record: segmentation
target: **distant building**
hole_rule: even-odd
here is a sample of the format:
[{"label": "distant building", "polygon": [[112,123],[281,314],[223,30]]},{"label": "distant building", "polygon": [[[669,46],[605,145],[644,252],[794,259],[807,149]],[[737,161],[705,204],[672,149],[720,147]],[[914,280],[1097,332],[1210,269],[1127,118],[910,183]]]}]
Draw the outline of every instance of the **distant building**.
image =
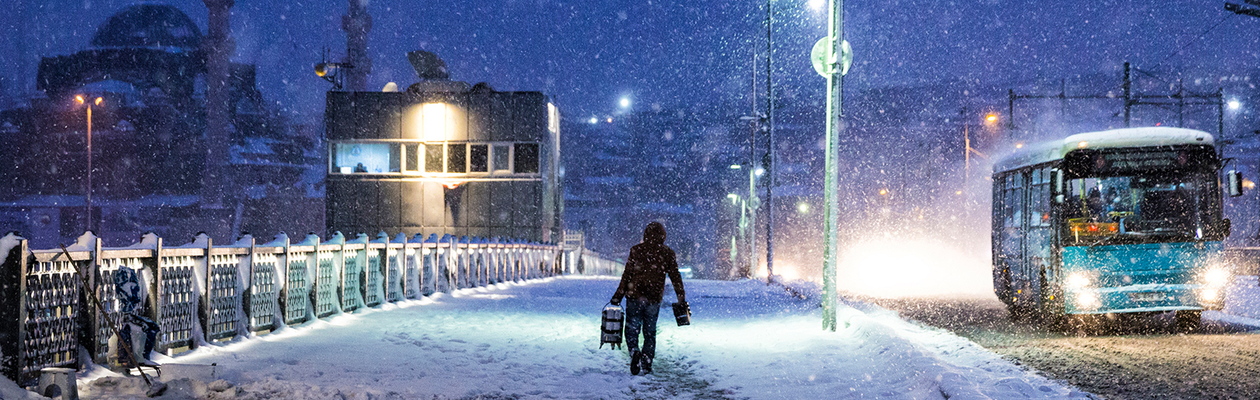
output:
[{"label": "distant building", "polygon": [[472,88],[465,83],[442,80],[423,81],[402,92],[358,92],[332,91],[327,94],[326,131],[328,163],[326,216],[328,231],[421,234],[510,238],[552,243],[562,241],[563,200],[561,196],[559,169],[560,141],[559,110],[540,92],[497,92],[482,84]]},{"label": "distant building", "polygon": [[[67,243],[90,228],[111,245],[126,245],[150,230],[170,240],[190,239],[196,232],[218,229],[223,237],[248,232],[264,237],[282,231],[306,233],[322,226],[321,175],[317,174],[319,136],[311,129],[293,126],[268,106],[256,86],[254,65],[230,64],[229,95],[230,149],[226,166],[232,191],[226,194],[222,204],[233,215],[227,224],[207,224],[199,218],[200,193],[206,161],[205,117],[206,63],[202,32],[183,11],[168,5],[144,4],[127,7],[109,18],[96,32],[88,49],[69,55],[46,57],[41,60],[35,85],[44,95],[30,100],[30,106],[0,111],[0,206],[0,230],[19,232],[39,247]],[[88,146],[86,105],[77,103],[76,96],[103,101],[92,110],[92,218],[86,207]]]}]

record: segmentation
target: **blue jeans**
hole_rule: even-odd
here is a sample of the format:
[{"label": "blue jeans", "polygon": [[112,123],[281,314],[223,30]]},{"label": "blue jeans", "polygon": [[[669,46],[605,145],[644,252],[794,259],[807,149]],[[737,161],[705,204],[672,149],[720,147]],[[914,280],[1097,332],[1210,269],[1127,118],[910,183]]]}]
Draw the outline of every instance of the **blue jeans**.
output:
[{"label": "blue jeans", "polygon": [[654,359],[656,343],[657,321],[660,309],[660,304],[636,299],[627,299],[626,313],[627,323],[625,328],[626,344],[631,354],[639,350],[638,341],[638,334],[642,332],[644,341],[641,353],[649,360]]}]

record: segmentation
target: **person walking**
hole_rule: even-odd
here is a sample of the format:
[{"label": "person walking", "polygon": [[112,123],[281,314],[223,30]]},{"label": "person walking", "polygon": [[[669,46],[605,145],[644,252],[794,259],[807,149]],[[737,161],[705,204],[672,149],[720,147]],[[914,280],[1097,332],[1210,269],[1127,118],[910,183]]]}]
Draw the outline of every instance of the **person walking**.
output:
[{"label": "person walking", "polygon": [[[670,279],[679,303],[686,304],[684,287],[673,250],[664,244],[666,233],[664,226],[658,222],[651,222],[645,227],[642,243],[636,245],[631,248],[619,285],[611,300],[611,304],[618,305],[624,297],[627,301],[626,314],[625,340],[631,357],[630,368],[632,375],[652,373],[652,364],[655,356],[657,320],[661,306],[666,275]],[[643,345],[641,350],[638,345],[638,336],[641,331],[643,336]]]}]

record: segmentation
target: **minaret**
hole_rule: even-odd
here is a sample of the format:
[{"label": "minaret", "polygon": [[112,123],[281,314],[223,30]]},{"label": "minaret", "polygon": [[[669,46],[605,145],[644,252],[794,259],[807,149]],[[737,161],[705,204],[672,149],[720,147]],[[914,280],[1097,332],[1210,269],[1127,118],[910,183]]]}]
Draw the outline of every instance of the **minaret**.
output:
[{"label": "minaret", "polygon": [[234,4],[234,0],[203,0],[208,10],[208,33],[203,44],[203,49],[206,59],[206,129],[205,133],[206,154],[205,167],[202,180],[201,208],[206,209],[224,209],[225,190],[228,186],[228,172],[227,165],[230,147],[230,139],[228,130],[229,120],[229,85],[230,69],[229,56],[234,50],[234,43],[229,34],[229,21],[230,9]]},{"label": "minaret", "polygon": [[349,64],[353,67],[345,71],[346,83],[345,89],[351,91],[364,91],[366,86],[366,79],[371,70],[371,61],[368,57],[367,50],[367,35],[372,26],[372,20],[366,9],[367,0],[350,0],[347,14],[342,17],[342,27],[347,36],[347,47],[345,63]]}]

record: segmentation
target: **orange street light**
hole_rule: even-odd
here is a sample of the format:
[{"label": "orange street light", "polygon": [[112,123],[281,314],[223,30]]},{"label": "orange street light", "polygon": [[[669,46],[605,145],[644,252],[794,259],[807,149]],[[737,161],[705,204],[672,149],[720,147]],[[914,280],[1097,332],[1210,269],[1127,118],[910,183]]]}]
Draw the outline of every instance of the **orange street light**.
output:
[{"label": "orange street light", "polygon": [[86,146],[87,150],[86,193],[86,218],[85,223],[86,227],[85,231],[92,231],[92,201],[91,197],[93,188],[92,181],[92,113],[93,105],[100,106],[103,102],[103,97],[97,97],[90,103],[86,101],[84,95],[80,94],[75,96],[75,101],[79,104],[86,105]]},{"label": "orange street light", "polygon": [[996,123],[998,119],[998,115],[995,113],[990,113],[986,115],[985,120],[987,124],[992,124]]}]

